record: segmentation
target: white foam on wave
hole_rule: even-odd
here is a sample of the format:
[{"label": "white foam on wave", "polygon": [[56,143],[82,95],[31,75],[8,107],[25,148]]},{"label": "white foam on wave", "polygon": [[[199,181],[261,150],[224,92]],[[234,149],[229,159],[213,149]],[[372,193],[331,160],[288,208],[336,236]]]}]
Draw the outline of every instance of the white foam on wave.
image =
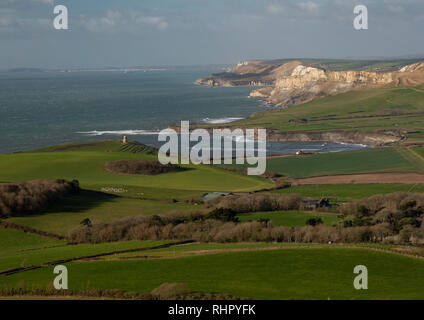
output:
[{"label": "white foam on wave", "polygon": [[250,142],[255,141],[254,139],[250,139],[244,136],[234,136],[233,139],[236,142]]},{"label": "white foam on wave", "polygon": [[155,135],[159,134],[159,131],[138,130],[112,130],[100,131],[95,130],[91,131],[83,132],[78,132],[76,133],[92,136],[113,135]]},{"label": "white foam on wave", "polygon": [[244,119],[243,118],[237,117],[228,117],[224,118],[206,118],[202,119],[203,124],[204,123],[211,124],[221,124],[228,123],[240,120]]},{"label": "white foam on wave", "polygon": [[368,146],[364,144],[354,143],[347,143],[343,142],[339,142],[337,143],[341,145],[352,146],[364,148],[367,148]]}]

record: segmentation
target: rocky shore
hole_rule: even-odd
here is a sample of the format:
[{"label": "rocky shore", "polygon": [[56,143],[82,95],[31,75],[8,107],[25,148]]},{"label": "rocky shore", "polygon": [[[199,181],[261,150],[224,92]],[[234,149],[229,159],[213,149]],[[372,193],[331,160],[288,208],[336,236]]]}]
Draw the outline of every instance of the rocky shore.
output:
[{"label": "rocky shore", "polygon": [[[397,130],[375,131],[372,132],[355,130],[351,131],[333,130],[335,131],[310,131],[288,132],[279,132],[272,129],[266,128],[267,132],[267,141],[274,142],[323,142],[346,143],[367,145],[373,147],[393,145],[403,140],[405,136],[403,132]],[[232,130],[236,127],[220,126],[206,126],[198,124],[200,125],[190,125],[190,132],[198,128],[202,128],[205,129],[211,133],[215,129],[227,129]],[[170,126],[169,128],[180,132],[180,127],[178,126]],[[248,127],[252,129],[261,129],[258,127]]]}]

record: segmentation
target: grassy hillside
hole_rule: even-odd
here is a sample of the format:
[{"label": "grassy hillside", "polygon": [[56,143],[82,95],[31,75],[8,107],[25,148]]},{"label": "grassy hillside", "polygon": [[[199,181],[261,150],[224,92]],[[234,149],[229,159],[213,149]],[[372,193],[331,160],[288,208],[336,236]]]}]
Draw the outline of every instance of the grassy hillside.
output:
[{"label": "grassy hillside", "polygon": [[377,149],[367,149],[334,153],[307,155],[300,157],[272,158],[267,161],[267,171],[279,172],[290,177],[298,178],[329,175],[344,174],[378,172],[412,172],[416,170],[413,165],[393,148],[381,148]]},{"label": "grassy hillside", "polygon": [[[162,259],[119,261],[75,262],[67,264],[71,280],[69,284],[71,289],[89,288],[120,288],[135,292],[148,292],[165,282],[178,282],[187,283],[192,290],[199,292],[216,292],[257,299],[424,299],[424,278],[415,276],[424,272],[424,261],[418,259],[379,252],[357,249],[292,248],[285,250],[234,252],[195,256],[172,259]],[[54,278],[52,266],[36,270],[0,278],[0,286],[17,286],[19,282],[29,286],[46,287]],[[354,290],[353,285],[353,268],[359,264],[367,266],[369,273],[369,290]]]},{"label": "grassy hillside", "polygon": [[65,197],[49,208],[47,212],[28,216],[9,218],[7,221],[39,230],[46,231],[55,234],[67,236],[69,231],[78,226],[83,219],[88,218],[93,222],[108,221],[129,216],[158,214],[173,211],[192,210],[199,207],[190,204],[165,202],[125,198],[87,191],[83,191],[81,194]]},{"label": "grassy hillside", "polygon": [[[384,60],[360,60],[338,59],[310,59],[296,59],[311,65],[311,66],[316,67],[327,69],[335,71],[350,70],[359,70],[379,72],[385,72],[394,71],[398,70],[404,66],[418,62],[423,59],[406,59]],[[295,59],[276,59],[274,60],[263,60],[262,63],[270,65],[278,65],[289,62]]]},{"label": "grassy hillside", "polygon": [[249,177],[208,166],[188,166],[189,170],[182,172],[164,174],[152,176],[122,175],[107,172],[104,168],[105,163],[109,161],[132,159],[155,159],[155,156],[143,154],[136,154],[124,152],[105,152],[79,151],[65,152],[24,153],[0,155],[0,181],[16,181],[42,179],[56,179],[79,180],[82,187],[90,189],[92,185],[107,187],[113,187],[117,185],[188,190],[225,191],[249,191],[269,187],[270,183],[260,177]]},{"label": "grassy hillside", "polygon": [[24,233],[13,229],[7,229],[0,226],[0,256],[4,257],[6,252],[11,252],[19,250],[21,251],[36,248],[40,248],[52,246],[62,245],[66,244],[66,241],[52,239],[31,234]]},{"label": "grassy hillside", "polygon": [[[299,178],[343,174],[365,173],[378,172],[414,172],[419,170],[422,161],[418,162],[397,149],[389,148],[373,148],[350,151],[297,156],[290,156],[276,157],[267,159],[266,167],[266,171],[271,172],[276,172],[292,178]],[[236,165],[227,165],[241,168],[244,166]]]},{"label": "grassy hillside", "polygon": [[382,89],[370,89],[350,92],[320,99],[307,103],[283,109],[270,110],[256,113],[253,117],[237,122],[231,123],[232,127],[247,126],[256,126],[272,128],[280,132],[295,131],[304,131],[353,130],[359,130],[363,131],[393,129],[407,129],[416,131],[410,139],[423,136],[424,112],[424,85],[414,87]]},{"label": "grassy hillside", "polygon": [[[0,256],[0,271],[4,271],[20,267],[25,267],[59,260],[99,254],[132,249],[152,247],[166,243],[169,243],[173,241],[129,241],[127,242],[117,242],[98,244],[91,244],[87,245],[83,244],[77,245],[58,245],[55,247],[26,251],[21,249],[12,251],[9,248],[7,252],[3,252]],[[17,235],[13,236],[17,241],[21,238]]]},{"label": "grassy hillside", "polygon": [[343,201],[341,202],[349,201],[353,199],[365,198],[377,194],[385,194],[397,192],[424,192],[424,185],[420,184],[416,185],[410,184],[345,184],[343,185],[316,185],[294,186],[288,188],[271,191],[274,193],[288,193],[299,194],[306,197],[319,198],[325,197],[326,198],[331,198],[334,202]]},{"label": "grassy hillside", "polygon": [[62,152],[66,151],[70,152],[75,151],[86,151],[117,152],[124,152],[137,153],[150,154],[152,155],[157,153],[157,150],[154,148],[143,144],[136,141],[128,141],[128,143],[124,145],[121,141],[117,140],[107,140],[105,141],[97,141],[85,143],[70,143],[54,146],[34,150],[26,151],[31,153],[48,152]]},{"label": "grassy hillside", "polygon": [[[44,231],[66,236],[70,230],[79,225],[82,220],[89,218],[92,222],[101,221],[107,221],[128,216],[157,214],[172,211],[189,210],[201,207],[182,202],[174,203],[174,199],[201,198],[204,193],[210,191],[249,191],[272,187],[272,183],[262,177],[249,177],[242,174],[204,165],[198,166],[191,165],[185,166],[188,170],[172,173],[167,173],[156,175],[135,175],[111,173],[104,168],[106,162],[117,160],[130,160],[134,159],[153,160],[157,156],[145,152],[142,145],[134,144],[129,150],[123,151],[129,145],[123,145],[118,141],[106,141],[90,143],[68,144],[25,153],[0,155],[0,182],[21,181],[43,179],[53,180],[57,179],[78,180],[84,191],[77,195],[68,196],[57,202],[45,212],[37,214],[11,218],[10,222]],[[142,148],[137,152],[136,147]]]}]

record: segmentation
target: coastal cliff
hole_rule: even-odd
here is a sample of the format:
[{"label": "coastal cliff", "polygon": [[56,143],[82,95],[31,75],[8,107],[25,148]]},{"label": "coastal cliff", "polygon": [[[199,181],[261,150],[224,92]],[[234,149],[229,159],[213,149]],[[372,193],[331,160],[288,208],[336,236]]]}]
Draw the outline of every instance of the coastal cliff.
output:
[{"label": "coastal cliff", "polygon": [[263,99],[272,105],[278,107],[286,107],[310,101],[319,98],[349,91],[355,89],[418,85],[424,83],[424,62],[420,61],[389,71],[383,71],[377,68],[373,71],[365,70],[333,70],[327,69],[323,65],[307,63],[302,61],[284,61],[280,63],[268,63],[261,61],[247,61],[239,63],[225,72],[197,80],[197,83],[210,86],[259,86],[264,87],[250,92],[251,97]]}]

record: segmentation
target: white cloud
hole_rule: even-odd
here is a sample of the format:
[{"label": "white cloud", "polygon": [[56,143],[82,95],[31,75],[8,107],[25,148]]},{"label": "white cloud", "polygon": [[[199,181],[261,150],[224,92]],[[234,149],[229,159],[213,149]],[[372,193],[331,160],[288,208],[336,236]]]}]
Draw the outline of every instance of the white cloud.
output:
[{"label": "white cloud", "polygon": [[[303,16],[307,15],[311,16],[315,16],[319,15],[320,11],[320,6],[315,2],[311,0],[304,1],[292,0],[281,0],[277,1],[275,0],[269,4],[265,6],[265,12],[272,15],[283,15],[289,18],[299,16]],[[332,0],[335,1],[346,1],[344,0]]]},{"label": "white cloud", "polygon": [[303,10],[309,14],[311,14],[315,15],[319,13],[319,7],[317,3],[310,1],[306,1],[308,2],[302,2],[298,3],[298,7]]},{"label": "white cloud", "polygon": [[168,27],[168,23],[161,17],[153,16],[139,16],[135,18],[135,22],[139,24],[146,24],[151,25],[156,27],[160,30],[164,30]]},{"label": "white cloud", "polygon": [[33,2],[37,2],[43,4],[54,5],[54,0],[32,0]]},{"label": "white cloud", "polygon": [[75,24],[79,24],[87,30],[94,32],[117,32],[121,31],[132,32],[136,32],[140,31],[140,28],[147,27],[153,27],[159,30],[164,30],[168,28],[168,24],[163,17],[145,15],[139,12],[124,12],[109,10],[104,16],[98,17],[87,17],[83,15],[80,18]]}]

